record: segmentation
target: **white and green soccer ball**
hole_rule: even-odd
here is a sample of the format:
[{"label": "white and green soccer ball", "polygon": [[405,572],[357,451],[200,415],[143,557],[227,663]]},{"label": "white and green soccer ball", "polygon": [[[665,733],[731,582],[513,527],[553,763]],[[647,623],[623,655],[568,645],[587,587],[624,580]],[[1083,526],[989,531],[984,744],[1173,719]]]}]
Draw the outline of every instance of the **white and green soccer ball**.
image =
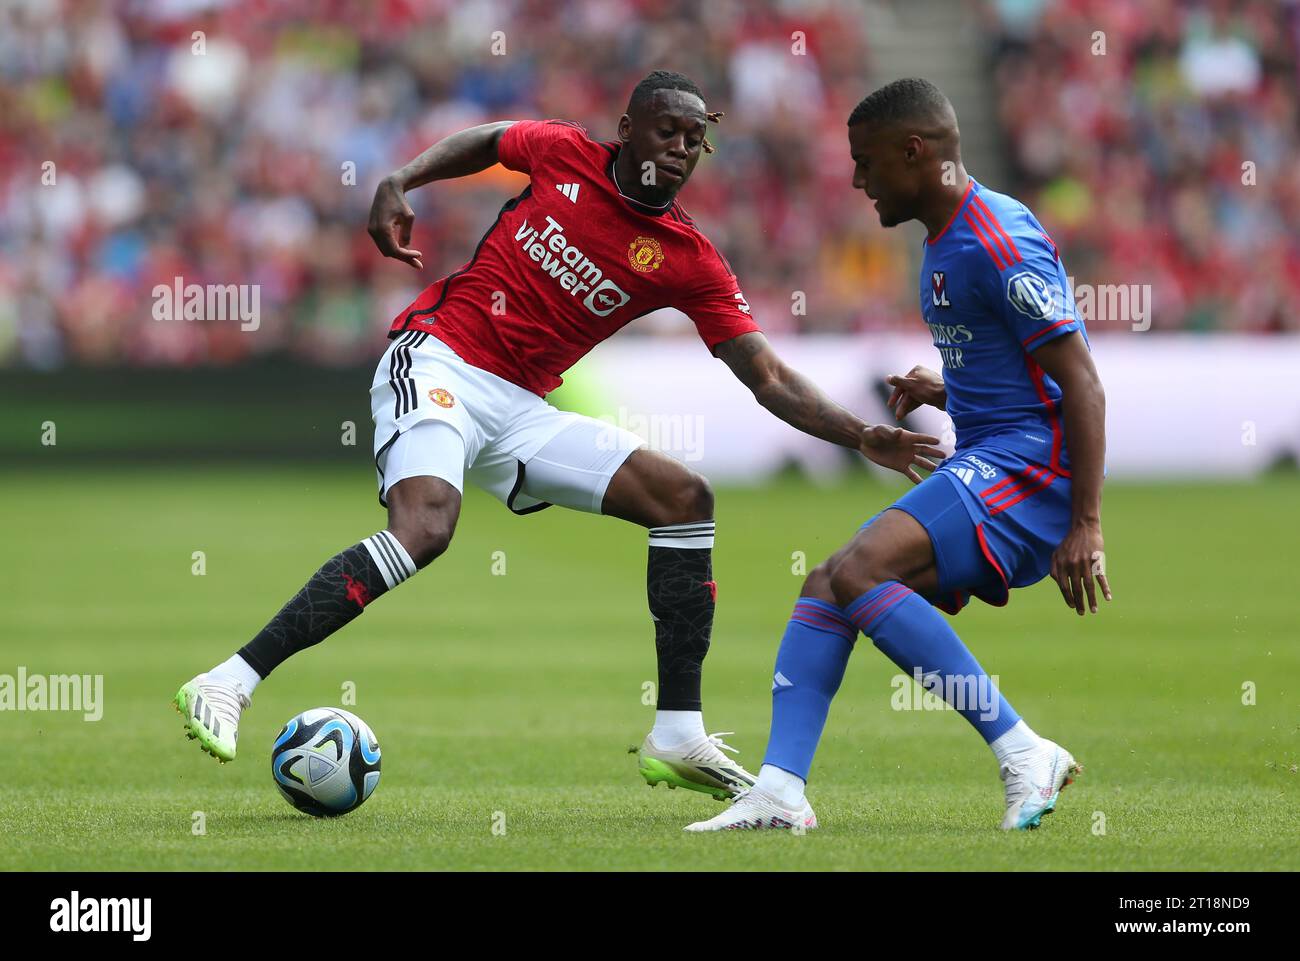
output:
[{"label": "white and green soccer ball", "polygon": [[286,723],[275,740],[272,751],[272,771],[277,787],[289,803],[299,810],[317,817],[339,816],[358,807],[372,794],[380,776],[380,748],[372,730],[356,715],[338,708],[317,708],[303,712]]}]

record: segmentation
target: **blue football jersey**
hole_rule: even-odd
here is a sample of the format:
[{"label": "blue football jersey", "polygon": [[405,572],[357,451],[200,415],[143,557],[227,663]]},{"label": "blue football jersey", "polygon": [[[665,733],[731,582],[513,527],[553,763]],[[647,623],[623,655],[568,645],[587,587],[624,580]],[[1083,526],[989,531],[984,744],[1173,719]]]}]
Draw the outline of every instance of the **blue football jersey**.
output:
[{"label": "blue football jersey", "polygon": [[965,195],[951,222],[936,238],[926,240],[919,287],[922,314],[941,355],[947,395],[947,411],[955,427],[958,452],[977,444],[1006,449],[1068,477],[1069,460],[1060,413],[1061,390],[1030,355],[1036,347],[1078,330],[1088,338],[1056,247],[1028,207],[1011,197],[991,191],[971,178]]}]

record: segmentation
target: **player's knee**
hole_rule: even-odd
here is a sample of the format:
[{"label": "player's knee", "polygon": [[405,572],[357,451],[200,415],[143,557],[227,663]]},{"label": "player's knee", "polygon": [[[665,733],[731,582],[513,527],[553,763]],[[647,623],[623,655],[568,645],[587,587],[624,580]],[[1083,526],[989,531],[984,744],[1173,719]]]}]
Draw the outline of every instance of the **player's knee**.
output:
[{"label": "player's knee", "polygon": [[712,519],[714,510],[714,495],[710,484],[703,476],[691,471],[684,471],[685,476],[676,484],[662,506],[662,515],[657,526],[687,523]]},{"label": "player's knee", "polygon": [[425,567],[447,550],[456,526],[460,505],[460,492],[444,481],[430,477],[417,477],[400,481],[391,488],[388,495],[389,517],[389,529],[404,547],[418,569]]},{"label": "player's knee", "polygon": [[445,553],[451,542],[454,531],[452,525],[439,521],[427,526],[425,532],[425,560],[420,564],[423,566]]},{"label": "player's knee", "polygon": [[692,516],[686,520],[708,520],[713,518],[715,505],[714,494],[710,483],[703,475],[692,473],[689,485],[689,506]]},{"label": "player's knee", "polygon": [[410,555],[417,568],[422,568],[431,563],[448,549],[454,532],[454,525],[436,517],[426,519],[415,528],[402,531],[397,534]]},{"label": "player's knee", "polygon": [[834,597],[831,587],[831,580],[832,560],[827,560],[813,568],[806,577],[801,592],[801,597],[814,598],[834,603]]},{"label": "player's knee", "polygon": [[432,509],[391,511],[389,529],[404,547],[417,568],[424,568],[448,549],[455,529],[455,516],[447,511]]},{"label": "player's knee", "polygon": [[863,548],[859,548],[846,553],[831,564],[829,572],[829,588],[838,606],[847,606],[863,594],[888,581],[898,579],[892,572],[888,563],[874,552]]}]

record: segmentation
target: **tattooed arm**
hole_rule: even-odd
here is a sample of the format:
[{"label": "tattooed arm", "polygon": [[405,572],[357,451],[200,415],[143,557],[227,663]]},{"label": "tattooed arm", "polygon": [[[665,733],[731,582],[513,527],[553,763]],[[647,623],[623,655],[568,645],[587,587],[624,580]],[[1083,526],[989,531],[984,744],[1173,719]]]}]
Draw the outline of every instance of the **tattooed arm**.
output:
[{"label": "tattooed arm", "polygon": [[762,333],[750,332],[717,345],[715,353],[754,395],[759,404],[790,425],[806,433],[842,446],[858,449],[862,432],[867,426],[862,420],[827,397],[815,384],[783,362]]},{"label": "tattooed arm", "polygon": [[938,444],[937,438],[883,425],[871,426],[833,401],[809,379],[783,362],[762,333],[749,332],[718,344],[714,352],[750,390],[761,405],[788,424],[812,436],[859,451],[876,463],[904,473],[916,483],[921,479],[914,468],[918,466],[931,470],[936,466],[926,455],[942,459],[946,454],[930,445]]},{"label": "tattooed arm", "polygon": [[409,163],[380,181],[373,200],[368,223],[368,232],[384,256],[400,260],[418,269],[422,268],[422,253],[409,247],[414,214],[405,197],[405,192],[433,181],[466,176],[484,170],[498,162],[498,145],[502,135],[515,121],[498,121],[469,128],[450,135],[427,149]]}]

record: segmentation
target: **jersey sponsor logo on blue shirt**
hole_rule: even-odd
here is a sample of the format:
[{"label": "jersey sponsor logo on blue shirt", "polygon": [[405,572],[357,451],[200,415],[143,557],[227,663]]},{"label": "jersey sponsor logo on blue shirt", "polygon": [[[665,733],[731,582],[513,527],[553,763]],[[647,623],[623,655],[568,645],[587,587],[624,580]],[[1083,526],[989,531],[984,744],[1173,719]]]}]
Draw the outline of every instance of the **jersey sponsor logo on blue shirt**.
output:
[{"label": "jersey sponsor logo on blue shirt", "polygon": [[1041,276],[1029,271],[1022,271],[1012,276],[1008,281],[1007,293],[1009,301],[1016,310],[1034,319],[1047,319],[1052,316],[1057,300],[1056,291]]},{"label": "jersey sponsor logo on blue shirt", "polygon": [[941,355],[942,365],[946,368],[959,368],[965,366],[961,348],[955,344],[970,343],[974,338],[970,329],[965,325],[951,325],[926,323],[931,332],[934,345]]},{"label": "jersey sponsor logo on blue shirt", "polygon": [[952,325],[928,323],[926,325],[930,330],[936,346],[957,343],[968,343],[974,339],[971,330],[965,325]]}]

